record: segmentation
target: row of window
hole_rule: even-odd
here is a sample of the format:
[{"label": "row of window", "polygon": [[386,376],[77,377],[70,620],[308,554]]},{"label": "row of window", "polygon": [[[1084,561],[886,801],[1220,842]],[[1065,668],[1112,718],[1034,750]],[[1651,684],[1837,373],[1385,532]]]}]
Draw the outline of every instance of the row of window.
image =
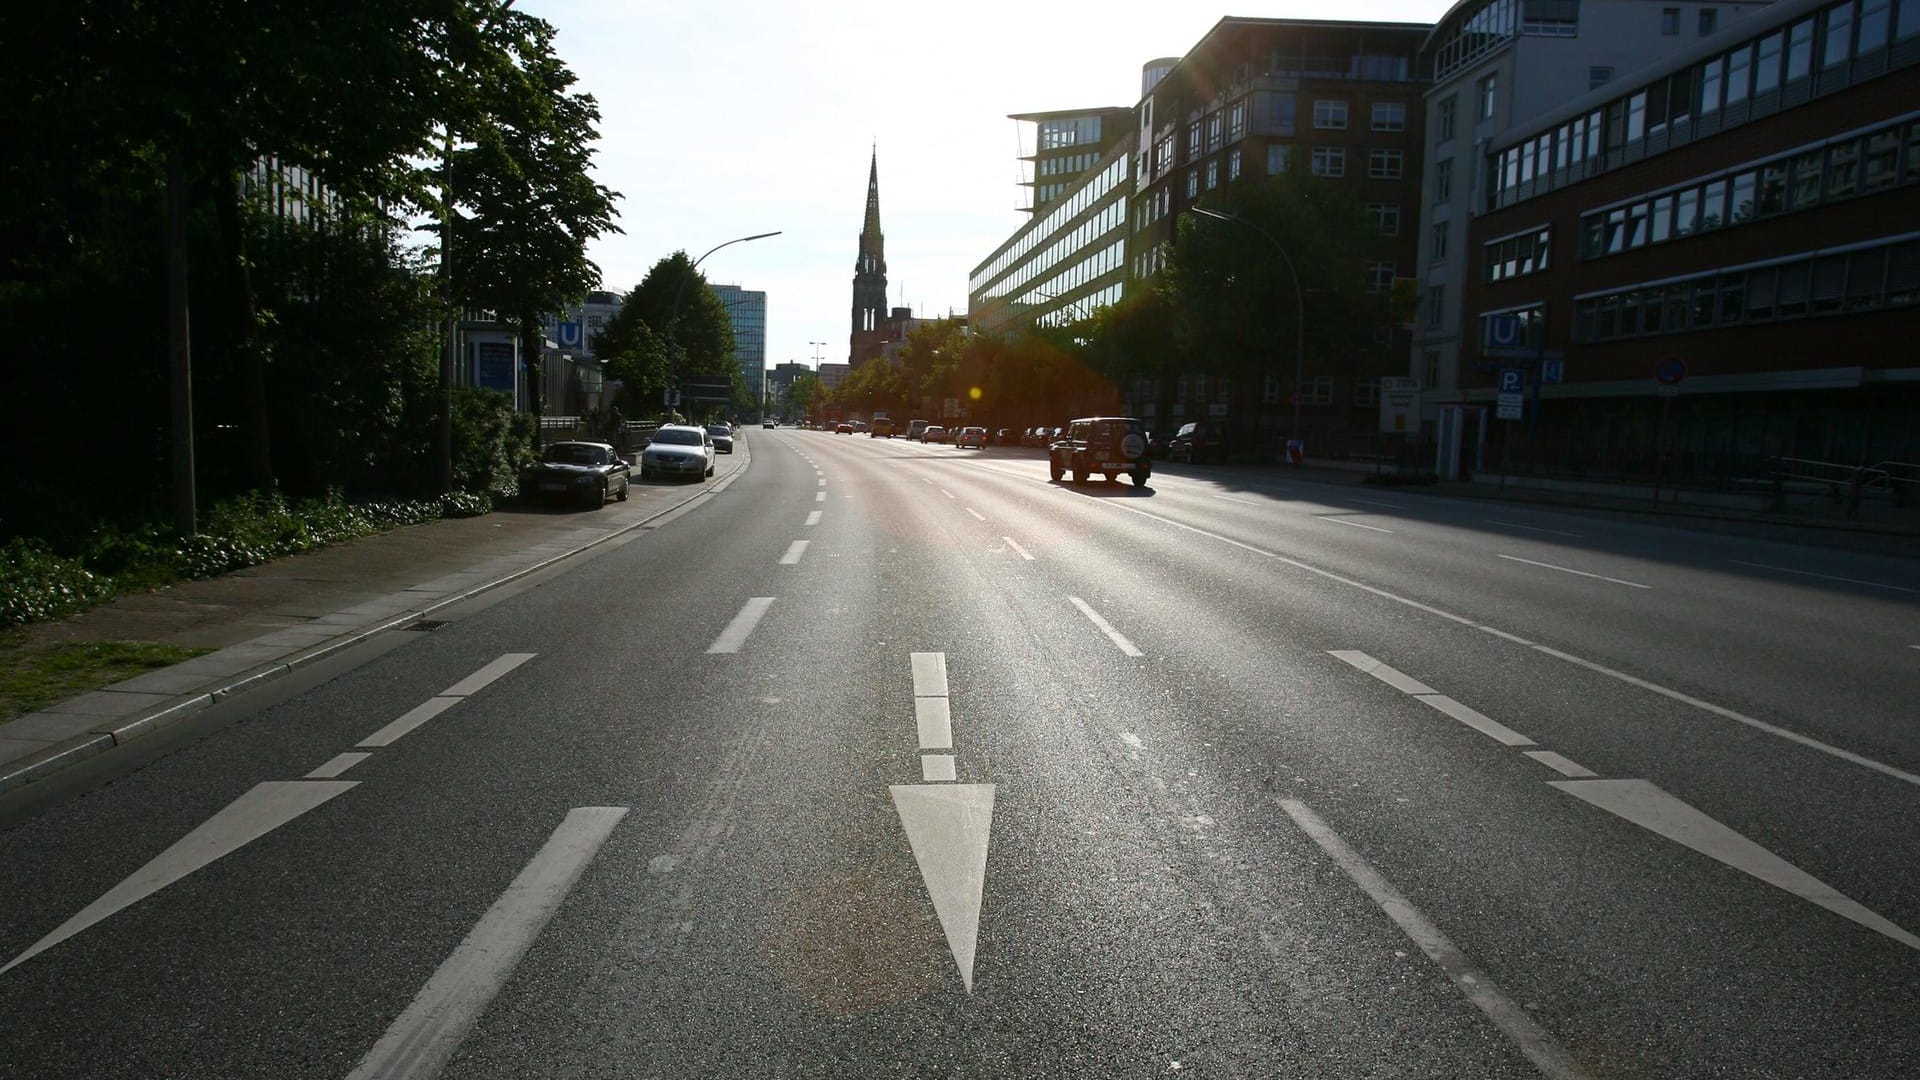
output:
[{"label": "row of window", "polygon": [[[1349,104],[1346,100],[1328,99],[1316,99],[1313,103],[1313,125],[1315,129],[1330,130],[1347,130],[1349,118]],[[1371,130],[1377,132],[1400,132],[1406,129],[1407,106],[1404,102],[1392,101],[1370,103],[1371,118],[1370,122]]]},{"label": "row of window", "polygon": [[1050,211],[1040,222],[1026,231],[1006,249],[970,276],[969,292],[979,292],[984,285],[1016,263],[1075,217],[1094,206],[1126,181],[1129,161],[1123,156],[1117,158],[1064,202]]},{"label": "row of window", "polygon": [[1920,184],[1920,120],[1908,120],[1880,129],[1790,151],[1766,161],[1689,182],[1686,186],[1582,216],[1581,255],[1586,258],[1601,257],[1702,232],[1913,184]]},{"label": "row of window", "polygon": [[[1403,150],[1386,148],[1369,148],[1368,153],[1368,179],[1397,180],[1403,178],[1405,156]],[[1314,175],[1327,178],[1338,178],[1346,176],[1347,147],[1316,146],[1311,149],[1310,170]]]},{"label": "row of window", "polygon": [[1920,303],[1920,239],[1905,237],[1867,247],[1610,291],[1575,299],[1574,341],[1588,343],[1725,326],[1907,306]]},{"label": "row of window", "polygon": [[1099,115],[1041,120],[1038,126],[1038,149],[1045,150],[1099,142],[1101,138],[1102,119]]},{"label": "row of window", "polygon": [[1549,263],[1550,229],[1545,227],[1486,243],[1483,248],[1485,260],[1483,275],[1485,282],[1496,282],[1547,270]]},{"label": "row of window", "polygon": [[1116,198],[1056,238],[1046,249],[985,289],[982,295],[988,299],[1015,293],[1052,272],[1056,266],[1062,264],[1110,233],[1123,228],[1126,221],[1125,202]]},{"label": "row of window", "polygon": [[1091,312],[1106,291],[1062,304],[1063,297],[1098,278],[1122,267],[1124,255],[1124,243],[1115,241],[1048,279],[1037,283],[1017,299],[1017,303],[1029,307],[1060,305],[1056,310],[1067,313],[1068,318],[1081,317]]},{"label": "row of window", "polygon": [[1037,163],[1037,176],[1049,176],[1067,173],[1080,173],[1098,163],[1101,155],[1089,152],[1040,159]]}]

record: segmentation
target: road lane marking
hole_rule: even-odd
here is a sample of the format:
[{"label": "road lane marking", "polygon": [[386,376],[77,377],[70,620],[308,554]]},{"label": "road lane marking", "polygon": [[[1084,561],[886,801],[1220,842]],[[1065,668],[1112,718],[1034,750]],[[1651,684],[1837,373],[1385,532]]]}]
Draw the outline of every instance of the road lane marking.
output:
[{"label": "road lane marking", "polygon": [[955,756],[951,754],[926,754],[921,757],[923,780],[930,782],[951,782],[956,780]]},{"label": "road lane marking", "polygon": [[436,972],[350,1075],[347,1080],[424,1080],[435,1075],[461,1044],[621,819],[629,812],[626,807],[581,807],[572,809],[550,838]]},{"label": "road lane marking", "polygon": [[1436,690],[1363,652],[1352,650],[1332,650],[1329,654],[1409,695],[1436,695]]},{"label": "road lane marking", "polygon": [[1501,724],[1446,695],[1436,694],[1414,694],[1415,699],[1490,737],[1506,746],[1512,747],[1537,745],[1533,740]]},{"label": "road lane marking", "polygon": [[1253,506],[1258,506],[1267,505],[1256,501],[1244,499],[1215,493],[1214,497],[1221,500]]},{"label": "road lane marking", "polygon": [[1436,925],[1357,853],[1309,807],[1297,800],[1281,799],[1280,806],[1317,845],[1322,848],[1412,942],[1444,972],[1466,998],[1481,1011],[1543,1074],[1556,1080],[1584,1080],[1588,1075],[1566,1050],[1517,1003],[1503,993]]},{"label": "road lane marking", "polygon": [[705,652],[709,654],[736,654],[769,609],[775,597],[753,597],[748,600]]},{"label": "road lane marking", "polygon": [[388,746],[424,723],[464,700],[461,696],[435,696],[358,742],[356,746],[362,748],[380,748]]},{"label": "road lane marking", "polygon": [[1393,530],[1352,521],[1340,517],[1328,515],[1321,515],[1322,520],[1330,521],[1377,532],[1391,534]]},{"label": "road lane marking", "polygon": [[535,653],[510,653],[503,655],[454,685],[441,692],[442,696],[461,697],[470,696],[494,681],[535,657]]},{"label": "road lane marking", "polygon": [[1912,594],[1920,594],[1920,590],[1878,582],[1800,570],[1766,564],[1762,564],[1733,559],[1728,559],[1733,564],[1777,572],[1867,586]]},{"label": "road lane marking", "polygon": [[809,540],[797,540],[792,542],[787,550],[779,560],[779,565],[790,565],[797,564],[809,545]]},{"label": "road lane marking", "polygon": [[810,512],[805,522],[805,526],[814,526],[818,524],[823,515],[823,511],[816,510]]},{"label": "road lane marking", "polygon": [[891,785],[890,792],[967,993],[971,991],[995,789],[993,784],[932,784],[928,785]]},{"label": "road lane marking", "polygon": [[1392,502],[1355,497],[1350,497],[1349,501],[1363,504],[1395,509],[1406,509],[1406,505]]},{"label": "road lane marking", "polygon": [[1493,519],[1482,519],[1487,523],[1494,524],[1500,526],[1572,538],[1581,538],[1583,534],[1554,529],[1533,526]]},{"label": "road lane marking", "polygon": [[944,652],[915,652],[910,655],[914,696],[919,697],[935,696],[944,697],[948,695],[948,685]]},{"label": "road lane marking", "polygon": [[306,775],[303,779],[335,779],[354,766],[372,756],[372,754],[348,752],[339,754]]},{"label": "road lane marking", "polygon": [[1565,776],[1577,778],[1590,778],[1598,776],[1594,772],[1555,752],[1544,750],[1529,750],[1522,752],[1527,756]]},{"label": "road lane marking", "polygon": [[826,481],[823,477],[817,480],[817,487],[826,487]]},{"label": "road lane marking", "polygon": [[260,782],[1,968],[1,974],[221,858],[358,785],[358,781],[328,780],[301,780]]},{"label": "road lane marking", "polygon": [[1548,781],[1550,786],[1808,901],[1919,951],[1920,939],[1728,827],[1646,780],[1582,780]]},{"label": "road lane marking", "polygon": [[957,498],[952,492],[943,488],[940,490],[942,494],[951,500]]},{"label": "road lane marking", "polygon": [[1034,561],[1034,556],[1028,552],[1017,542],[1010,537],[1003,536],[1003,540],[1009,545],[1011,549],[1027,561]]},{"label": "road lane marking", "polygon": [[817,502],[822,502],[826,501],[826,493],[824,491],[816,493],[815,500]]},{"label": "road lane marking", "polygon": [[921,750],[953,748],[949,699],[945,697],[916,697],[914,704],[919,746]]},{"label": "road lane marking", "polygon": [[1554,570],[1565,573],[1641,589],[1650,589],[1651,586],[1552,564],[1499,553],[1498,558]]},{"label": "road lane marking", "polygon": [[[1117,501],[1101,501],[1097,505],[1141,516],[1180,530],[1198,535],[1414,610],[1520,644],[1541,653],[1705,711],[1712,714],[1920,787],[1920,776],[1692,696],[1542,644],[1528,642],[1512,634],[1469,618],[1269,550]],[[1048,483],[1018,474],[1007,473],[1040,485]]]},{"label": "road lane marking", "polygon": [[977,511],[970,507],[965,507],[967,512],[981,522],[985,522],[987,519]]},{"label": "road lane marking", "polygon": [[1133,657],[1144,656],[1138,648],[1084,601],[1078,597],[1070,596],[1069,600],[1126,655]]}]

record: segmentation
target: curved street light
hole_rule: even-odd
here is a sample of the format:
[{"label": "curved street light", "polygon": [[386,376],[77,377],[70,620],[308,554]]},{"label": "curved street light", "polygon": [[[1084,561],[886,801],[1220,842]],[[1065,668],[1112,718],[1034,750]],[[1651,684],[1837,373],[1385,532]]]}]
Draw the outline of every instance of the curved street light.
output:
[{"label": "curved street light", "polygon": [[1250,220],[1230,213],[1194,206],[1191,212],[1207,217],[1239,224],[1251,229],[1267,240],[1279,255],[1291,278],[1296,300],[1296,333],[1295,376],[1292,403],[1292,420],[1289,439],[1299,439],[1302,392],[1302,379],[1304,360],[1304,321],[1305,313],[1302,288],[1299,276],[1284,247],[1266,230]]},{"label": "curved street light", "polygon": [[677,325],[678,311],[681,305],[688,280],[693,277],[699,265],[708,257],[723,248],[731,245],[780,235],[782,231],[777,230],[728,240],[709,249],[691,264],[688,273],[680,278],[666,328],[670,366],[677,370],[678,366]]}]

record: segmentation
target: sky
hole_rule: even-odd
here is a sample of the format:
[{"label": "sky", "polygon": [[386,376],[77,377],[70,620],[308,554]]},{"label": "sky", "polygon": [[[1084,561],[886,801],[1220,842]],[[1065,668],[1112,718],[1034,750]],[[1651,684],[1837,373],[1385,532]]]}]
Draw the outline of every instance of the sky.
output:
[{"label": "sky", "polygon": [[1026,221],[1021,154],[1030,153],[1034,125],[1007,119],[1012,112],[1136,105],[1145,61],[1184,53],[1224,16],[1433,22],[1451,5],[1441,0],[1361,0],[1343,7],[1293,1],[1215,9],[1173,0],[1060,3],[1055,0],[983,0],[955,5],[838,0],[805,4],[789,1],[521,0],[514,7],[555,24],[558,50],[602,113],[596,180],[618,192],[619,233],[588,247],[608,289],[629,291],[661,257],[683,249],[693,258],[734,237],[779,230],[782,235],[724,248],[700,265],[708,280],[767,292],[767,364],[847,361],[853,267],[864,213],[870,153],[877,152],[890,307],[907,306],[923,318],[966,313],[968,274]]}]

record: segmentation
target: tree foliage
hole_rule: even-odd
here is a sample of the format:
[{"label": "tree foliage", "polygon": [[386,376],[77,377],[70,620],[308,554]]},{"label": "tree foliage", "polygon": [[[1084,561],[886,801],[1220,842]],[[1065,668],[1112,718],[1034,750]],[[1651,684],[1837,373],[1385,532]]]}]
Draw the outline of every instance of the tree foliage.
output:
[{"label": "tree foliage", "polygon": [[663,389],[678,386],[687,375],[733,375],[736,399],[745,391],[734,356],[735,342],[728,310],[682,250],[657,261],[640,284],[628,293],[619,310],[594,338],[594,353],[608,365],[609,377],[624,380],[623,407],[635,413],[658,409]]}]

